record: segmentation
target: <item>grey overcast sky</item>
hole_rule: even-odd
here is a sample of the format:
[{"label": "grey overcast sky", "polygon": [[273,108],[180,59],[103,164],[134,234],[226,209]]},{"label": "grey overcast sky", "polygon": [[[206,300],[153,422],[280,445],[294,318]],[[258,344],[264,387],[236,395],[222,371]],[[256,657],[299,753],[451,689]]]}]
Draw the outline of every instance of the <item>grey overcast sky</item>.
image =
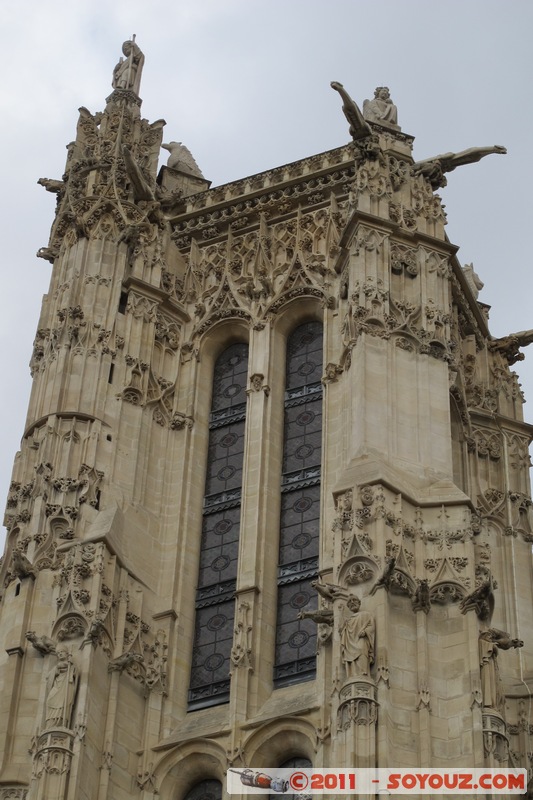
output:
[{"label": "grey overcast sky", "polygon": [[[526,0],[176,0],[8,0],[0,5],[2,44],[1,127],[3,254],[1,270],[0,361],[4,377],[1,398],[0,496],[3,504],[25,420],[30,385],[28,365],[43,293],[47,290],[51,265],[34,257],[38,248],[47,244],[55,198],[35,183],[39,177],[60,178],[64,170],[67,143],[74,138],[79,106],[102,111],[122,43],[134,33],[146,57],[141,89],[143,115],[151,121],[166,119],[165,139],[185,142],[206,176],[216,185],[342,145],[350,139],[338,96],[328,84],[339,80],[360,104],[379,85],[389,85],[403,131],[415,136],[415,159],[481,145],[504,144],[509,155],[492,157],[454,171],[441,195],[447,208],[449,239],[458,246],[461,263],[472,262],[485,284],[480,299],[491,305],[491,332],[496,336],[533,327],[531,249],[533,164],[531,143],[533,126],[532,67],[533,2]],[[516,368],[529,401],[524,414],[533,423],[533,346]]]}]

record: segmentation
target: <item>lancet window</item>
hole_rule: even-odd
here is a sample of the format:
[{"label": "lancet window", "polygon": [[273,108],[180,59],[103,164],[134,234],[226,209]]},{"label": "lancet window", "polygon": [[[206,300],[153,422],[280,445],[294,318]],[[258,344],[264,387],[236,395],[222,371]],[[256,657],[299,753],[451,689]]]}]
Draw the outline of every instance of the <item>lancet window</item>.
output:
[{"label": "lancet window", "polygon": [[289,337],[287,347],[284,413],[284,439],[281,485],[280,542],[278,569],[278,596],[274,678],[275,687],[314,678],[316,669],[316,624],[309,620],[298,620],[298,612],[316,608],[316,594],[311,585],[318,572],[321,461],[322,409],[322,325],[313,321],[299,326]]},{"label": "lancet window", "polygon": [[236,581],[237,577],[246,407],[246,397],[248,362],[248,345],[237,342],[225,350],[215,363],[211,410],[209,422],[209,437],[199,572],[196,596],[196,613],[189,698],[190,710],[229,701],[229,686],[230,656],[233,637]]}]

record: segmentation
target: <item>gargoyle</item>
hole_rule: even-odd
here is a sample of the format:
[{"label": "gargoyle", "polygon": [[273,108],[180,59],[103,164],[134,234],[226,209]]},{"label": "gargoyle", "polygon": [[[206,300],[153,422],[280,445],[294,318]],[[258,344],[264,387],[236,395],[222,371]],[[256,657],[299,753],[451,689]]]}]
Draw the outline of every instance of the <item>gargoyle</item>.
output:
[{"label": "gargoyle", "polygon": [[144,658],[142,654],[138,653],[127,652],[116,658],[108,664],[108,672],[117,671],[121,672],[134,663],[144,663]]},{"label": "gargoyle", "polygon": [[38,637],[34,631],[28,631],[25,635],[25,637],[42,656],[56,652],[56,643],[49,637],[45,635]]},{"label": "gargoyle", "polygon": [[459,607],[462,614],[466,614],[469,610],[474,609],[479,619],[483,621],[490,621],[494,610],[495,601],[493,591],[493,582],[491,576],[462,600]]},{"label": "gargoyle", "polygon": [[330,602],[338,598],[346,598],[349,593],[340,586],[333,584],[323,583],[318,580],[312,581],[312,586],[322,597]]},{"label": "gargoyle", "polygon": [[420,579],[418,583],[415,593],[412,599],[412,607],[415,612],[420,610],[427,614],[431,607],[429,584],[427,579]]},{"label": "gargoyle", "polygon": [[500,352],[507,360],[510,365],[525,359],[524,354],[519,352],[519,348],[527,346],[533,342],[533,330],[522,331],[489,341],[488,346],[489,350]]},{"label": "gargoyle", "polygon": [[396,558],[389,558],[387,565],[379,579],[376,582],[372,588],[369,593],[371,596],[374,595],[377,590],[382,587],[388,591],[390,588],[392,576],[395,570],[396,562]]},{"label": "gargoyle", "polygon": [[325,624],[332,625],[333,623],[334,613],[332,609],[323,608],[312,611],[302,611],[298,613],[297,618],[300,619],[310,619],[318,624]]},{"label": "gargoyle", "polygon": [[80,650],[83,649],[86,644],[91,644],[94,648],[98,643],[99,638],[104,630],[104,625],[102,620],[95,619],[91,624],[85,638],[80,645]]},{"label": "gargoyle", "polygon": [[65,185],[64,181],[60,180],[51,179],[45,178],[41,178],[36,182],[42,186],[48,191],[52,193],[59,193],[64,189]]},{"label": "gargoyle", "polygon": [[28,577],[36,578],[37,574],[30,561],[21,551],[14,550],[11,566],[11,571],[14,577],[17,577],[22,580]]},{"label": "gargoyle", "polygon": [[128,176],[133,188],[135,201],[154,201],[154,193],[150,187],[140,168],[134,159],[131,153],[126,146],[123,146],[122,151]]},{"label": "gargoyle", "polygon": [[484,157],[490,154],[507,154],[507,149],[502,146],[497,145],[490,147],[473,147],[457,153],[450,152],[443,154],[421,161],[415,162],[412,168],[414,175],[422,175],[427,179],[434,190],[444,187],[447,183],[444,173],[453,171],[458,167],[467,164],[478,162]]},{"label": "gargoyle", "polygon": [[354,141],[366,138],[372,135],[372,129],[366,120],[365,120],[361,111],[355,102],[346,91],[341,83],[334,81],[330,83],[331,87],[339,93],[343,101],[342,110],[350,126],[349,131]]}]

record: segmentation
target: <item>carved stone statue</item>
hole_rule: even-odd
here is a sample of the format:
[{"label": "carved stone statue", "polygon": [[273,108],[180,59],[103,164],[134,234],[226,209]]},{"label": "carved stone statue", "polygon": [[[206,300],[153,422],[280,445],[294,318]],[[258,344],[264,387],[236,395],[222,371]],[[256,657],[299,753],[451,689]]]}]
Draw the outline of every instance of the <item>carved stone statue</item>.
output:
[{"label": "carved stone statue", "polygon": [[412,167],[414,175],[423,175],[429,182],[433,189],[441,188],[447,185],[447,181],[443,173],[454,171],[458,166],[477,162],[489,154],[507,154],[507,149],[502,146],[497,145],[490,147],[475,147],[467,149],[458,153],[451,152],[439,155],[432,158],[417,162]]},{"label": "carved stone statue", "polygon": [[477,299],[481,290],[484,285],[479,276],[474,269],[473,263],[465,264],[463,268],[463,272],[468,283],[471,289],[475,299]]},{"label": "carved stone statue", "polygon": [[522,640],[511,638],[509,633],[493,628],[491,628],[479,634],[479,651],[481,675],[481,686],[483,698],[483,706],[501,710],[504,705],[505,699],[498,666],[497,658],[499,649],[506,650],[513,648],[520,648],[524,644]]},{"label": "carved stone statue", "polygon": [[196,161],[188,148],[180,142],[173,141],[168,143],[164,143],[160,146],[170,152],[167,164],[168,167],[203,179],[204,177]]},{"label": "carved stone statue", "polygon": [[123,43],[122,49],[125,59],[121,57],[113,72],[112,85],[114,89],[121,89],[130,90],[139,95],[141,77],[144,61],[144,55],[136,43],[135,44],[135,34],[132,39]]},{"label": "carved stone statue", "polygon": [[58,726],[69,727],[78,683],[78,672],[72,656],[65,647],[59,647],[56,652],[57,658],[57,664],[50,672],[47,679],[47,692],[45,712],[46,727]]},{"label": "carved stone statue", "polygon": [[347,608],[351,613],[345,621],[341,629],[341,648],[342,658],[348,678],[353,678],[370,675],[370,668],[374,661],[375,626],[374,619],[370,613],[360,610],[361,603],[358,597],[352,595],[347,602]]},{"label": "carved stone statue", "polygon": [[371,129],[357,105],[346,91],[341,83],[334,81],[330,85],[335,90],[339,92],[343,100],[343,104],[342,109],[344,114],[350,125],[349,131],[354,141],[373,135]]},{"label": "carved stone statue", "polygon": [[373,100],[365,100],[363,104],[363,115],[366,120],[388,126],[393,126],[398,129],[397,116],[397,108],[390,98],[390,93],[388,87],[376,87]]}]

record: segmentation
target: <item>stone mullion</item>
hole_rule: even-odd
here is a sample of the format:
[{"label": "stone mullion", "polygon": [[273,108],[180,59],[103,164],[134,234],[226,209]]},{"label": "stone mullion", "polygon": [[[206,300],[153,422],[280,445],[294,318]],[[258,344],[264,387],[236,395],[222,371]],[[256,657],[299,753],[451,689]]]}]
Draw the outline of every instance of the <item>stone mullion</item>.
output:
[{"label": "stone mullion", "polygon": [[[270,325],[262,331],[250,331],[249,382],[247,391],[246,434],[244,456],[243,460],[242,497],[235,623],[236,634],[232,654],[232,680],[230,698],[230,723],[236,725],[250,715],[250,709],[258,707],[257,689],[252,690],[252,672],[259,667],[259,640],[262,626],[258,624],[258,604],[262,602],[259,594],[262,570],[266,559],[272,559],[274,548],[268,548],[266,539],[272,526],[272,517],[269,513],[266,466],[268,462],[269,442],[267,418],[270,402],[270,391],[266,375],[270,352]],[[243,625],[252,626],[247,635],[251,653],[236,665],[233,657],[239,634],[239,609],[244,602],[248,607]],[[261,635],[263,648],[265,643]]]}]

